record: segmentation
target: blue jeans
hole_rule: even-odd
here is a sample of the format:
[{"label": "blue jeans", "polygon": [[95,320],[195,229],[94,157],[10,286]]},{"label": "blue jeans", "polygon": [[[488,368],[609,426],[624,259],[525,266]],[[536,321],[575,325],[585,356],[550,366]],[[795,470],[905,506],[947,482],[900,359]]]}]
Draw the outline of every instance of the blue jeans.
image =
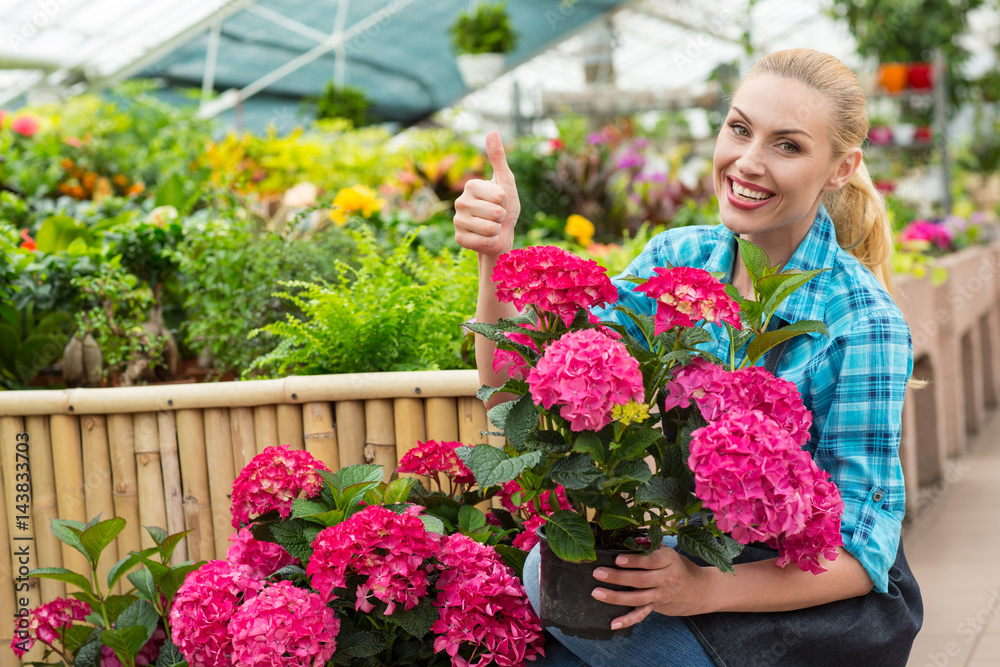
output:
[{"label": "blue jeans", "polygon": [[[696,638],[681,619],[653,612],[634,628],[630,637],[617,636],[610,640],[592,640],[566,636],[556,628],[546,628],[559,643],[547,642],[545,648],[546,656],[532,665],[553,667],[714,667],[714,663],[708,656]],[[527,558],[524,569],[524,585],[530,601],[537,613],[540,608],[539,570],[540,562],[539,548],[537,544]],[[663,541],[671,547],[668,538]]]}]

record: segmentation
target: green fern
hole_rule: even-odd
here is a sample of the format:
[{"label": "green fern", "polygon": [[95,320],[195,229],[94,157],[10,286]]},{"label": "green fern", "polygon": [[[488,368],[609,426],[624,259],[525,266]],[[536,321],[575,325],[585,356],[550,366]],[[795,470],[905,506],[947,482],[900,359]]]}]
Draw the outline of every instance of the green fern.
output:
[{"label": "green fern", "polygon": [[465,332],[460,325],[474,315],[476,288],[475,257],[468,252],[457,256],[445,251],[436,256],[421,248],[410,250],[418,230],[407,235],[391,253],[385,254],[368,228],[352,233],[360,254],[360,266],[356,268],[338,260],[336,267],[337,277],[330,285],[298,281],[280,282],[286,289],[273,295],[296,305],[303,315],[301,319],[288,314],[287,319],[251,331],[251,339],[265,332],[280,339],[275,349],[255,359],[242,377],[418,370],[429,370],[468,367],[461,354]]}]

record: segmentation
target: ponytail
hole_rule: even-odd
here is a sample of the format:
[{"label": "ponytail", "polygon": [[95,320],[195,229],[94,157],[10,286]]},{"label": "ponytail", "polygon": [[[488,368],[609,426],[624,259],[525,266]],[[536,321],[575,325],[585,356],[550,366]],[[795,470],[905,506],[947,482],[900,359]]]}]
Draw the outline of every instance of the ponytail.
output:
[{"label": "ponytail", "polygon": [[834,223],[838,244],[856,258],[871,271],[887,291],[893,294],[891,254],[894,244],[891,224],[883,197],[875,187],[863,159],[847,184],[839,190],[827,192],[823,198],[823,203]]}]

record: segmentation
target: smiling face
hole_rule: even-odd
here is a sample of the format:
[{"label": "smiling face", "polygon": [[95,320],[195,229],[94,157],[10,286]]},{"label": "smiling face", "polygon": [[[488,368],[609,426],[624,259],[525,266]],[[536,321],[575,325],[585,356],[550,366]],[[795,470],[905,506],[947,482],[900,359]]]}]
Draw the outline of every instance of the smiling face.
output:
[{"label": "smiling face", "polygon": [[714,187],[718,196],[722,222],[732,231],[763,246],[775,260],[787,261],[809,230],[824,192],[842,187],[846,183],[860,158],[860,148],[834,160],[830,130],[831,120],[827,102],[820,93],[798,81],[764,73],[750,76],[739,88],[718,138],[713,160]]}]

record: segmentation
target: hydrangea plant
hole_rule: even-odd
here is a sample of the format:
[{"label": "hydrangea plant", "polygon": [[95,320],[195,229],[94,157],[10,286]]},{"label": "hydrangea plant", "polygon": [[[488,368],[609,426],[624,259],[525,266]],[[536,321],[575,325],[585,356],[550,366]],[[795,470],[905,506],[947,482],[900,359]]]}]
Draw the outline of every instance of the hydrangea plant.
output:
[{"label": "hydrangea plant", "polygon": [[[676,536],[681,549],[729,572],[744,543],[764,542],[780,550],[779,565],[795,562],[802,570],[821,571],[820,557],[835,558],[842,506],[838,490],[803,448],[812,421],[795,386],[756,366],[771,348],[803,332],[827,333],[822,322],[797,322],[774,327],[771,320],[781,302],[820,271],[778,271],[759,247],[739,239],[740,254],[753,282],[754,298],[746,298],[708,272],[691,267],[658,267],[650,277],[627,276],[656,305],[653,315],[640,315],[622,304],[614,307],[636,326],[630,328],[598,320],[590,310],[616,303],[618,291],[597,264],[550,246],[515,250],[499,258],[493,276],[498,298],[521,309],[521,316],[492,324],[472,323],[466,326],[498,344],[493,368],[511,377],[502,387],[483,387],[478,396],[487,402],[499,393],[515,397],[490,409],[489,417],[508,439],[504,450],[484,445],[457,450],[481,487],[502,484],[503,496],[535,508],[524,528],[542,527],[553,553],[567,561],[595,560],[595,547],[654,550],[667,534]],[[721,361],[701,347],[714,339],[706,323],[726,329],[730,343],[728,359]]]}]

